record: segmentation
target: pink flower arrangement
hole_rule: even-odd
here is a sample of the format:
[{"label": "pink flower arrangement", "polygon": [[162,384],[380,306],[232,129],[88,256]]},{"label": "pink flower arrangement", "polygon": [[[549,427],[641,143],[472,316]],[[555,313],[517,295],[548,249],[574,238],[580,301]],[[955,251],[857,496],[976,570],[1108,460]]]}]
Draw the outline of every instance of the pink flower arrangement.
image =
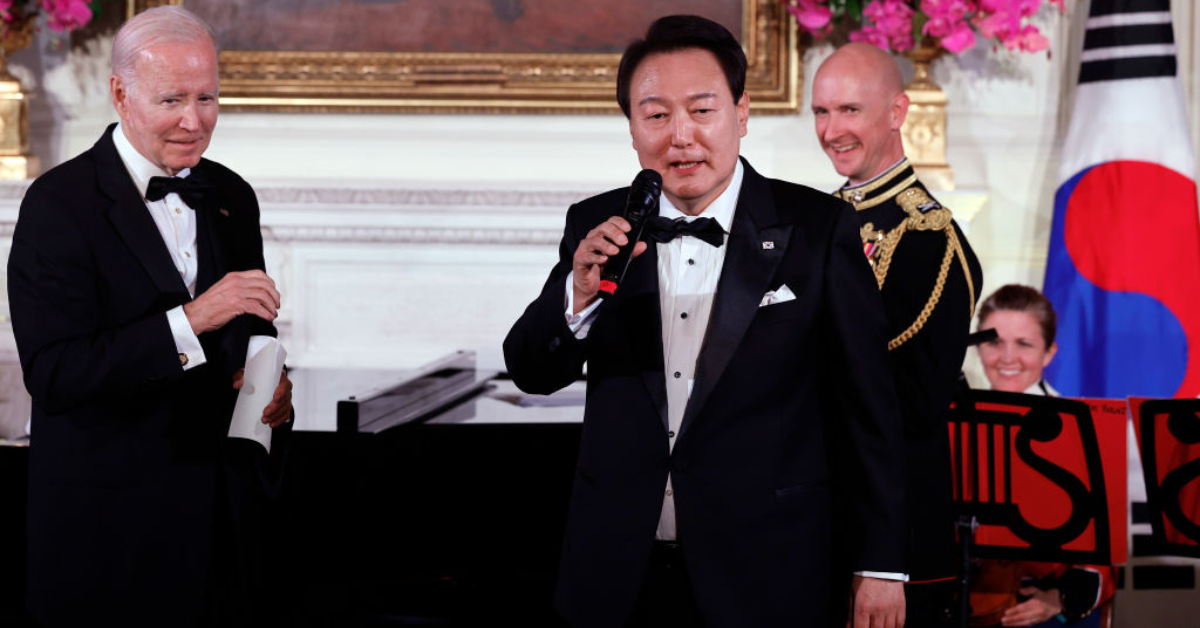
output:
[{"label": "pink flower arrangement", "polygon": [[781,0],[803,29],[816,38],[827,37],[838,27],[848,30],[848,40],[866,42],[893,52],[911,51],[919,40],[930,39],[949,52],[957,54],[972,48],[978,35],[995,41],[1010,51],[1037,52],[1048,49],[1049,41],[1028,19],[1039,11],[1043,4],[1051,4],[1065,11],[1065,0],[870,0],[865,3],[861,0]]},{"label": "pink flower arrangement", "polygon": [[47,17],[47,26],[52,30],[59,32],[68,32],[86,25],[93,17],[93,6],[102,0],[0,0],[0,21],[5,32],[15,24],[23,24],[34,18],[40,13],[45,13]]},{"label": "pink flower arrangement", "polygon": [[69,31],[84,26],[92,19],[93,15],[89,2],[85,0],[40,0],[43,9],[47,15],[47,24],[50,29],[61,32]]}]

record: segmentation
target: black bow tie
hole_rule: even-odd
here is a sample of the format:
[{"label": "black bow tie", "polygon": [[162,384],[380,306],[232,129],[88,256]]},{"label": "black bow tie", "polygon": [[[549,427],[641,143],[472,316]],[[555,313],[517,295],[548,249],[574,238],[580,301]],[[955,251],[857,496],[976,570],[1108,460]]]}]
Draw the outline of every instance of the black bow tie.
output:
[{"label": "black bow tie", "polygon": [[154,176],[149,181],[145,196],[148,201],[159,201],[172,192],[178,194],[186,204],[194,210],[206,207],[206,203],[212,198],[214,187],[201,173],[193,170],[187,178]]},{"label": "black bow tie", "polygon": [[715,247],[723,246],[725,232],[716,220],[712,218],[698,218],[690,222],[681,218],[674,220],[660,216],[653,216],[645,227],[646,237],[660,243],[666,243],[680,236],[692,236],[702,240]]}]

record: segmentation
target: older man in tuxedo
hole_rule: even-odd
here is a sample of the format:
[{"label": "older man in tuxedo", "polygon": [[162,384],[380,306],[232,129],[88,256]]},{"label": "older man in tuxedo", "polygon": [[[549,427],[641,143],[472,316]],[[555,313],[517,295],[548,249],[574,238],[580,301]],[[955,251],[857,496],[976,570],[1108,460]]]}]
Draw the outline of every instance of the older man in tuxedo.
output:
[{"label": "older man in tuxedo", "polygon": [[[582,438],[556,594],[557,609],[578,626],[819,626],[844,623],[847,585],[853,587],[854,626],[894,627],[903,624],[903,475],[900,422],[886,358],[885,318],[850,206],[816,190],[762,177],[738,154],[749,116],[745,54],[728,30],[702,17],[674,16],[660,19],[622,56],[617,92],[640,164],[661,174],[663,193],[650,231],[653,243],[630,242],[630,225],[621,216],[628,189],[615,190],[580,202],[569,209],[558,261],[540,295],[517,321],[504,344],[507,364],[516,384],[528,392],[551,393],[578,378],[586,362],[588,389]],[[601,271],[621,246],[634,246],[636,256],[612,298],[600,299]],[[853,528],[855,543],[835,556],[830,544],[834,526]]]},{"label": "older man in tuxedo", "polygon": [[[218,111],[217,54],[207,25],[181,7],[161,7],[139,14],[122,27],[114,41],[111,95],[120,123],[109,127],[93,148],[36,179],[23,199],[8,266],[10,308],[26,385],[33,399],[29,511],[29,606],[37,621],[48,626],[145,626],[234,625],[253,621],[251,596],[261,594],[263,526],[264,478],[271,462],[257,444],[226,438],[250,337],[273,334],[280,297],[264,267],[257,201],[251,187],[233,172],[201,157],[208,145]],[[276,430],[276,454],[289,426],[291,386],[284,374],[261,420]]]}]

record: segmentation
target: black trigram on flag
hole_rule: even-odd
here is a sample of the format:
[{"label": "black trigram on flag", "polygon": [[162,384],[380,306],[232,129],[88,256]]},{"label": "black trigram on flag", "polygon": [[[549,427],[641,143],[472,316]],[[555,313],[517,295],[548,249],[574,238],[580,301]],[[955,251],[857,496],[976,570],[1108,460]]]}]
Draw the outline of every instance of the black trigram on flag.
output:
[{"label": "black trigram on flag", "polygon": [[1172,76],[1176,74],[1176,53],[1169,4],[1169,0],[1093,0],[1087,24],[1079,83],[1147,77]]}]

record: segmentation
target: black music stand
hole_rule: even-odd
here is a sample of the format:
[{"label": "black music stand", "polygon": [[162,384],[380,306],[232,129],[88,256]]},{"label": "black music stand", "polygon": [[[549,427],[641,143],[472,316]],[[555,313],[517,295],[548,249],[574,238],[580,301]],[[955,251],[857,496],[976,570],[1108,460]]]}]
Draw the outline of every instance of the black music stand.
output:
[{"label": "black music stand", "polygon": [[[1187,446],[1200,444],[1200,399],[1145,400],[1140,406],[1139,444],[1153,538],[1159,553],[1200,558],[1200,489],[1196,482],[1200,475],[1200,454],[1188,460]],[[1159,477],[1159,461],[1165,462],[1173,468]],[[1174,533],[1169,533],[1167,527],[1168,522]],[[1186,451],[1178,451],[1181,445]]]},{"label": "black music stand", "polygon": [[[1100,448],[1093,416],[1086,403],[1068,399],[993,391],[961,390],[948,419],[952,450],[954,504],[957,512],[962,555],[960,626],[966,626],[969,618],[970,566],[974,558],[1105,564],[1112,560],[1108,542],[1111,526]],[[1024,494],[1012,470],[1016,464],[1025,465],[1066,492],[1073,507],[1067,520],[1053,529],[1040,528],[1023,517],[1013,494]],[[1077,426],[1087,482],[1032,450],[1033,442],[1052,442],[1063,433],[1065,420]],[[978,544],[976,534],[981,525],[1006,527],[1024,546]],[[1066,549],[1092,526],[1096,542],[1092,550]]]}]

